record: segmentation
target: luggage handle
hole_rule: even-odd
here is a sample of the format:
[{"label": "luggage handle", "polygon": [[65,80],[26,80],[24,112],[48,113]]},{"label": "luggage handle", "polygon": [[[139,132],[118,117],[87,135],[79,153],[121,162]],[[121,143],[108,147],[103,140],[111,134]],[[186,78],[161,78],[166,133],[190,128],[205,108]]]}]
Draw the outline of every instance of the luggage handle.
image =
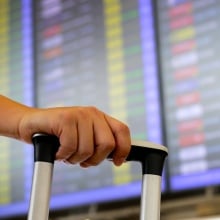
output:
[{"label": "luggage handle", "polygon": [[[141,163],[142,167],[142,175],[143,173],[142,182],[141,207],[140,220],[160,220],[160,211],[161,189],[161,178],[165,159],[168,153],[167,148],[161,145],[146,141],[132,141],[132,146],[126,161],[137,161]],[[32,139],[34,147],[34,172],[33,177],[31,197],[29,211],[28,216],[28,220],[47,220],[49,215],[49,203],[50,197],[54,162],[56,153],[60,145],[59,140],[56,136],[39,133],[34,134]],[[108,157],[109,160],[113,159],[111,153]]]}]

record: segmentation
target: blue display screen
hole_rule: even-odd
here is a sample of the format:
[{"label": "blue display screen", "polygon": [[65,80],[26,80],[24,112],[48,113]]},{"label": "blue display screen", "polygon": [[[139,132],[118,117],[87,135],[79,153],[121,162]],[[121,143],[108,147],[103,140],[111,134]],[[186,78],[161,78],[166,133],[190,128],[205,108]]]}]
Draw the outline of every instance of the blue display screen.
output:
[{"label": "blue display screen", "polygon": [[[0,22],[1,22],[0,33],[0,93],[21,103],[31,106],[33,105],[33,71],[32,26],[32,20],[31,16],[32,12],[31,0],[19,0],[15,1],[9,0],[1,1],[1,15]],[[3,137],[0,137],[0,147],[1,151],[0,158],[1,165],[0,170],[0,219],[5,219],[6,216],[18,215],[27,211],[28,203],[30,192],[32,177],[32,166],[33,162],[32,155],[32,147],[16,140]]]},{"label": "blue display screen", "polygon": [[[120,0],[116,1],[102,0],[67,0],[63,1],[51,0],[41,0],[33,2],[28,0],[13,1],[9,0],[0,6],[5,8],[4,13],[5,20],[1,21],[0,34],[1,57],[0,68],[5,71],[0,73],[1,93],[23,103],[31,105],[36,102],[37,107],[67,106],[78,105],[92,105],[123,121],[129,125],[133,139],[146,140],[162,144],[162,134],[160,108],[160,93],[159,88],[154,26],[154,18],[151,0]],[[87,169],[67,165],[59,162],[55,163],[50,210],[64,209],[69,207],[120,200],[136,197],[140,197],[142,173],[140,163],[126,163],[121,168],[115,167],[110,161],[105,161],[99,166]],[[32,147],[7,139],[2,139],[1,144],[1,163],[6,165],[1,166],[0,191],[0,220],[10,216],[26,215],[28,210],[33,168],[33,162]],[[162,178],[162,192],[166,190],[165,180]],[[33,52],[36,56],[33,61]],[[36,91],[33,97],[34,86]],[[16,150],[16,159],[14,157]]]},{"label": "blue display screen", "polygon": [[[154,18],[151,0],[124,0],[118,1],[98,0],[70,1],[40,1],[35,5],[36,13],[36,60],[37,76],[36,89],[37,105],[41,107],[79,105],[93,105],[128,124],[131,130],[132,138],[143,140],[147,140],[158,143],[162,143],[162,135],[160,109],[160,100],[154,27]],[[104,162],[101,166],[82,171],[79,167],[71,167],[59,164],[55,170],[52,194],[52,206],[56,208],[66,206],[122,199],[140,196],[141,192],[141,168],[139,164],[133,163],[127,163],[120,168],[115,168],[110,162]],[[162,185],[165,190],[165,180]]]},{"label": "blue display screen", "polygon": [[219,116],[220,105],[217,101],[220,95],[219,84],[219,53],[218,42],[219,32],[217,28],[219,24],[219,13],[220,5],[218,1],[193,1],[189,0],[181,1],[167,1],[159,0],[157,5],[159,38],[160,48],[161,74],[163,89],[164,110],[167,145],[169,146],[169,165],[170,183],[172,191],[193,189],[220,184],[220,137],[219,133],[220,129],[220,114]]}]

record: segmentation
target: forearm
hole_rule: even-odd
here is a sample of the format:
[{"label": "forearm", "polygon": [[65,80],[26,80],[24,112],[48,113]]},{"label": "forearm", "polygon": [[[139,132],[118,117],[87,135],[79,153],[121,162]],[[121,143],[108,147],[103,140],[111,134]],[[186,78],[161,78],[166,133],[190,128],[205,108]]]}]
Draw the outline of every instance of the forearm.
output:
[{"label": "forearm", "polygon": [[31,108],[28,107],[12,100],[1,95],[0,96],[0,114],[1,112],[0,119],[0,135],[1,135],[14,138],[19,139],[19,122],[26,112],[31,111]]}]

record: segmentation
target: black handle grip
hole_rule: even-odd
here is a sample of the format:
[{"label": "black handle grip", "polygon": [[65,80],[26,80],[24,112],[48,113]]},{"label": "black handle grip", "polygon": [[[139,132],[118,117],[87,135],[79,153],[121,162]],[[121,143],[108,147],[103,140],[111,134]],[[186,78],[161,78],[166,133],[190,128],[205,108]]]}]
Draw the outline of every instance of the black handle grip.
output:
[{"label": "black handle grip", "polygon": [[162,175],[164,164],[165,159],[167,155],[167,152],[160,149],[156,149],[148,147],[136,146],[133,145],[133,146],[127,159],[129,161],[137,161],[141,162],[143,175],[144,174],[150,174],[162,176]]},{"label": "black handle grip", "polygon": [[[165,159],[168,154],[167,151],[161,149],[153,148],[152,147],[136,145],[132,144],[131,147],[131,149],[126,159],[126,161],[135,161],[140,162],[142,166],[142,170],[143,174],[152,174],[161,176],[163,171],[164,163]],[[112,158],[112,152],[108,157],[109,160],[113,159]]]},{"label": "black handle grip", "polygon": [[60,145],[59,140],[56,136],[39,133],[33,135],[32,140],[34,147],[34,160],[35,162],[40,161],[45,162],[54,163],[56,152],[57,152]]},{"label": "black handle grip", "polygon": [[[142,142],[138,145],[132,144],[131,149],[128,156],[127,155],[126,161],[136,161],[141,162],[143,169],[143,174],[149,174],[162,175],[164,161],[166,156],[167,156],[167,149],[163,146],[155,144],[148,142]],[[57,152],[60,145],[58,137],[51,135],[44,134],[38,133],[40,134],[35,134],[32,139],[33,140],[34,148],[34,160],[37,161],[42,161],[47,162],[54,163],[56,152]],[[110,160],[112,159],[112,157],[113,153],[112,153],[106,158]]]}]

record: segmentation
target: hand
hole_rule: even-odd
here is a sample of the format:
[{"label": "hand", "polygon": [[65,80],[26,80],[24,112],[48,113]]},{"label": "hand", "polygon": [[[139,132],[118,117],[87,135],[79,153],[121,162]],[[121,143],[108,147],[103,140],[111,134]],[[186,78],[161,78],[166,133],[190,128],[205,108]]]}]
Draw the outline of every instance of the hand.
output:
[{"label": "hand", "polygon": [[102,161],[113,151],[113,163],[118,166],[124,162],[130,150],[131,143],[129,130],[127,126],[121,122],[105,114],[94,107],[63,107],[61,108],[37,109],[31,109],[24,114],[20,121],[18,131],[19,129],[19,138],[31,144],[32,134],[40,132],[55,135],[59,138],[61,145],[56,155],[56,160],[61,160],[73,164],[79,163],[83,167],[98,165]]}]

